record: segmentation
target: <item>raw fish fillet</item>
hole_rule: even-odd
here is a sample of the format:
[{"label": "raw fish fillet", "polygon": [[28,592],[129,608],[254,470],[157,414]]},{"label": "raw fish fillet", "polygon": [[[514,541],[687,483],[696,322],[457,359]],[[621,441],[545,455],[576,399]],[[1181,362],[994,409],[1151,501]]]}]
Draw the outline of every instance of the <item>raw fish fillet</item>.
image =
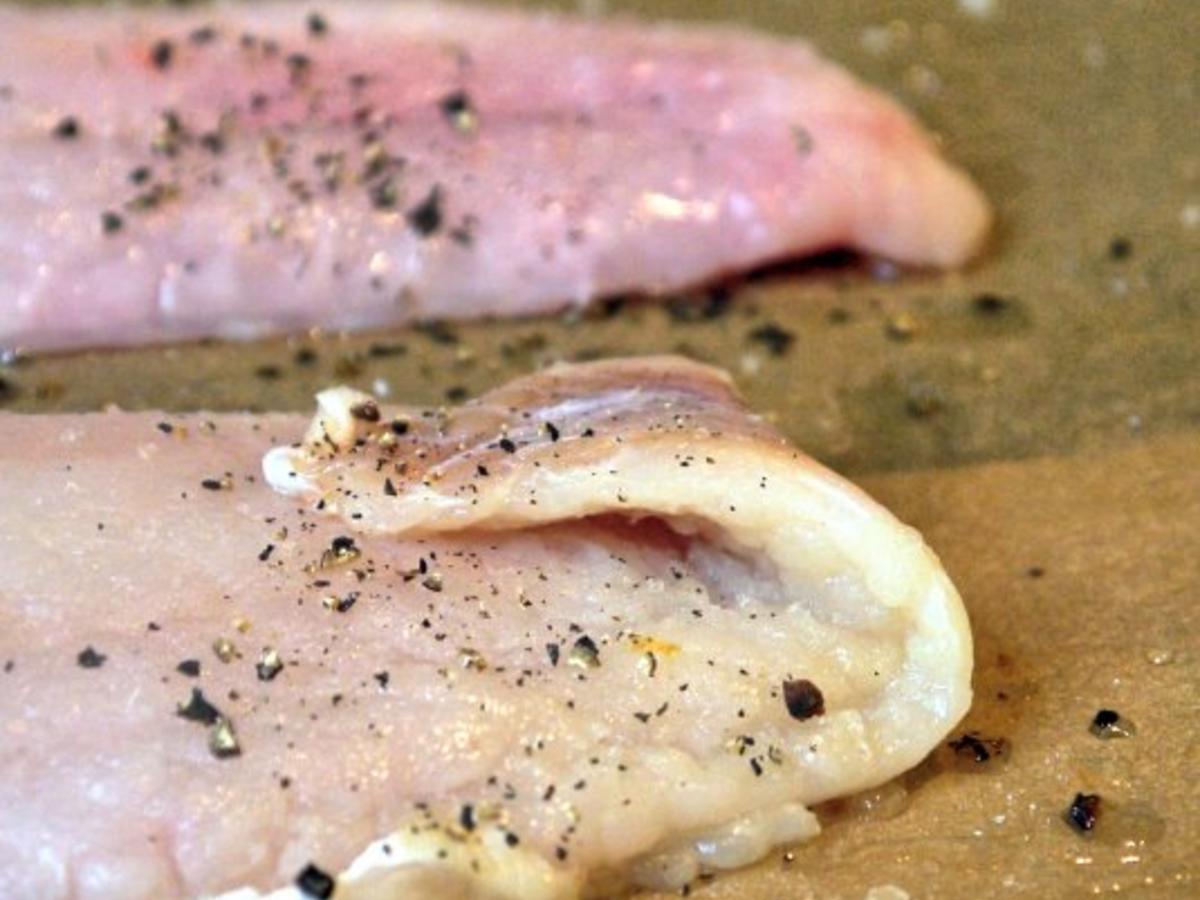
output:
[{"label": "raw fish fillet", "polygon": [[983,198],[896,103],[857,82],[804,44],[728,28],[594,21],[557,15],[406,3],[329,3],[319,15],[308,4],[245,4],[181,10],[0,8],[0,198],[0,346],[45,350],[217,337],[243,338],[311,328],[362,329],[423,319],[536,314],[624,292],[659,294],[784,258],[845,246],[915,265],[958,266],[980,245],[990,215]]},{"label": "raw fish fillet", "polygon": [[808,806],[883,782],[917,763],[962,717],[970,701],[971,641],[962,604],[935,557],[916,534],[852,486],[792,448],[738,402],[724,373],[678,359],[652,358],[562,367],[521,379],[452,411],[390,408],[345,388],[324,392],[312,425],[295,416],[107,414],[0,417],[0,559],[0,896],[45,898],[296,897],[338,880],[336,898],[431,897],[568,898],[632,886],[681,887],[702,872],[748,864],[776,844],[810,838],[820,829]]}]

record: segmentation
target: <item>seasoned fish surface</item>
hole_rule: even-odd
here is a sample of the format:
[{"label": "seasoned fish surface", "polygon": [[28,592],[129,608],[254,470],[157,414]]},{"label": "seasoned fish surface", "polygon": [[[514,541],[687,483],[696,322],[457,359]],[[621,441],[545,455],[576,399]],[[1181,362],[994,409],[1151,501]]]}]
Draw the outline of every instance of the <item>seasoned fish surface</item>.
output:
[{"label": "seasoned fish surface", "polygon": [[294,416],[106,414],[79,416],[1,416],[0,471],[0,736],[0,895],[45,897],[316,896],[336,878],[338,899],[398,896],[568,898],[625,885],[680,887],[702,872],[748,864],[777,843],[809,838],[819,830],[809,805],[882,782],[916,763],[955,725],[970,701],[971,643],[960,599],[922,540],[856,489],[793,449],[740,405],[723,373],[678,359],[654,358],[561,367],[518,380],[453,411],[392,408],[346,388],[324,392],[311,425]]},{"label": "seasoned fish surface", "polygon": [[981,196],[895,103],[858,83],[801,42],[776,40],[729,28],[662,26],[425,4],[349,2],[316,14],[308,4],[245,4],[178,10],[0,8],[0,160],[9,176],[0,183],[0,346],[46,349],[135,344],[212,336],[239,338],[310,328],[357,329],[429,318],[536,314],[622,292],[661,293],[765,262],[845,246],[919,265],[958,266],[978,247],[989,216]]}]

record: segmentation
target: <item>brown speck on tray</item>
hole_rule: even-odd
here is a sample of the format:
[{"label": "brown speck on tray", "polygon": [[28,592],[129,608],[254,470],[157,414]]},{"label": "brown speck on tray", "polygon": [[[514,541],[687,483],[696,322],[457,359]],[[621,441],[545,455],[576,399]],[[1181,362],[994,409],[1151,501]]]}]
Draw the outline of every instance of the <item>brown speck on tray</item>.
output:
[{"label": "brown speck on tray", "polygon": [[783,356],[791,347],[795,340],[794,333],[774,323],[768,323],[751,330],[747,335],[748,341],[762,345],[773,356]]},{"label": "brown speck on tray", "polygon": [[17,395],[17,389],[15,383],[10,379],[0,376],[0,405],[7,403]]},{"label": "brown speck on tray", "polygon": [[1097,794],[1076,793],[1065,814],[1067,822],[1078,831],[1086,833],[1094,830],[1098,824],[1102,810],[1102,797]]},{"label": "brown speck on tray", "polygon": [[909,386],[905,393],[904,405],[905,409],[910,416],[917,419],[924,419],[932,417],[942,411],[944,407],[942,392],[932,385],[925,383],[918,383]]},{"label": "brown speck on tray", "polygon": [[1102,739],[1109,739],[1133,737],[1136,733],[1136,727],[1132,721],[1115,710],[1104,708],[1096,712],[1089,726],[1089,730],[1092,735]]},{"label": "brown speck on tray", "polygon": [[995,758],[1007,755],[1009,751],[1008,741],[1004,738],[992,737],[986,737],[977,732],[968,732],[948,742],[948,746],[954,753],[956,757],[970,760],[974,763],[983,765]]},{"label": "brown speck on tray", "polygon": [[991,292],[985,292],[977,295],[971,300],[972,309],[981,316],[996,316],[1006,311],[1010,305],[1009,301],[1002,296]]},{"label": "brown speck on tray", "polygon": [[1115,261],[1123,261],[1127,259],[1132,255],[1133,249],[1132,243],[1127,237],[1119,236],[1112,239],[1109,245],[1108,253],[1110,258]]}]

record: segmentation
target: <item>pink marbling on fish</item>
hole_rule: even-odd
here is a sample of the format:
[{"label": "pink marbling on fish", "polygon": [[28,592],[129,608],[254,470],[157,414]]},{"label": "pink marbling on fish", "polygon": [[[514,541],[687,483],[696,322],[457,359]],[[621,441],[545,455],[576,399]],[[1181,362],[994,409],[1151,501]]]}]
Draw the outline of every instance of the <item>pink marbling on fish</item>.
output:
[{"label": "pink marbling on fish", "polygon": [[[241,338],[308,328],[357,329],[430,318],[536,314],[623,292],[659,294],[779,259],[845,246],[916,265],[959,266],[979,246],[990,215],[980,194],[894,102],[861,84],[804,44],[730,28],[649,24],[435,5],[352,2],[329,6],[320,34],[307,23],[308,6],[280,3],[179,10],[0,10],[0,251],[0,345],[35,350],[146,343],[215,336]],[[67,118],[79,128],[74,137],[54,135]]]}]

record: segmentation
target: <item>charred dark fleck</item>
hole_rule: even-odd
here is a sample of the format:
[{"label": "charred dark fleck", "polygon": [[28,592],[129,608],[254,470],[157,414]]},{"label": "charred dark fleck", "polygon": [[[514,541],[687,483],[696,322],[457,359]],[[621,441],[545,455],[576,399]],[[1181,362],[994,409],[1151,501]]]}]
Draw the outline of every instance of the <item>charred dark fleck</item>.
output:
[{"label": "charred dark fleck", "polygon": [[186,720],[206,725],[212,725],[222,718],[221,712],[206,699],[200,689],[193,687],[188,703],[177,705],[177,715]]},{"label": "charred dark fleck", "polygon": [[455,403],[460,403],[466,399],[469,395],[468,389],[463,385],[449,387],[445,392],[445,397],[448,402]]},{"label": "charred dark fleck", "polygon": [[99,652],[89,645],[77,655],[77,664],[82,668],[89,669],[93,669],[101,667],[107,659],[106,655]]},{"label": "charred dark fleck", "polygon": [[763,345],[773,356],[782,356],[788,351],[796,339],[793,333],[773,323],[767,323],[749,332],[747,336],[747,340]]},{"label": "charred dark fleck", "polygon": [[275,548],[274,543],[268,543],[259,553],[257,557],[259,561],[265,562],[269,559]]},{"label": "charred dark fleck", "polygon": [[176,666],[176,671],[188,677],[199,677],[201,673],[201,662],[197,659],[185,659]]},{"label": "charred dark fleck", "polygon": [[1133,249],[1132,242],[1127,238],[1122,236],[1118,236],[1111,241],[1109,247],[1109,257],[1116,261],[1121,261],[1130,257]]},{"label": "charred dark fleck", "polygon": [[151,61],[155,68],[162,70],[168,69],[173,60],[174,52],[173,44],[168,40],[159,40],[151,47],[150,57]]},{"label": "charred dark fleck", "polygon": [[174,433],[174,428],[169,422],[160,422],[156,424],[157,430],[164,434],[168,435]]},{"label": "charred dark fleck", "polygon": [[80,134],[81,130],[78,120],[72,116],[67,116],[60,120],[55,126],[52,131],[52,135],[57,138],[65,140],[69,140],[77,138]]},{"label": "charred dark fleck", "polygon": [[373,677],[381,689],[386,690],[390,681],[390,674],[386,671],[382,671],[374,673]]},{"label": "charred dark fleck", "polygon": [[359,596],[358,592],[349,592],[336,600],[334,604],[334,609],[339,613],[347,613],[356,603]]},{"label": "charred dark fleck", "polygon": [[401,436],[407,434],[410,429],[410,424],[407,420],[397,419],[391,422],[390,429],[394,435]]},{"label": "charred dark fleck", "polygon": [[505,844],[510,847],[515,847],[519,844],[520,840],[518,835],[511,831],[505,833]]},{"label": "charred dark fleck", "polygon": [[461,807],[459,815],[459,823],[462,828],[468,832],[474,831],[476,827],[476,823],[474,807],[470,804],[466,804]]},{"label": "charred dark fleck", "polygon": [[264,380],[270,381],[277,380],[282,377],[282,371],[279,366],[272,364],[265,364],[255,368],[254,373],[255,377]]},{"label": "charred dark fleck", "polygon": [[423,201],[407,213],[407,221],[414,231],[422,237],[430,237],[440,229],[443,220],[442,203],[442,192],[440,187],[435,185]]},{"label": "charred dark fleck", "polygon": [[100,220],[102,232],[107,235],[115,234],[123,228],[124,222],[123,218],[118,214],[112,211],[106,211],[101,214]]},{"label": "charred dark fleck", "polygon": [[1090,832],[1096,827],[1101,813],[1102,805],[1102,797],[1097,794],[1091,794],[1077,793],[1066,812],[1066,818],[1069,824],[1081,832]]},{"label": "charred dark fleck", "polygon": [[784,680],[782,687],[784,701],[789,715],[798,720],[803,721],[816,716],[820,716],[825,713],[824,696],[817,686],[807,679]]},{"label": "charred dark fleck", "polygon": [[309,367],[315,364],[318,360],[318,355],[315,350],[308,348],[302,348],[297,350],[293,357],[293,361],[295,365],[303,367]]},{"label": "charred dark fleck", "polygon": [[560,437],[560,431],[552,422],[546,422],[545,425],[546,431],[552,442],[557,442]]},{"label": "charred dark fleck", "polygon": [[546,652],[552,666],[557,666],[560,658],[560,646],[556,643],[547,643],[545,646]]},{"label": "charred dark fleck", "polygon": [[486,466],[481,464],[477,464],[476,470],[478,475],[481,477],[489,477],[490,473]]},{"label": "charred dark fleck", "polygon": [[223,487],[222,480],[209,478],[201,480],[201,487],[210,491],[220,491]]},{"label": "charred dark fleck", "polygon": [[333,896],[336,885],[334,878],[310,862],[296,877],[295,884],[302,895],[319,900],[327,900]]},{"label": "charred dark fleck", "polygon": [[506,437],[499,440],[498,445],[500,449],[507,453],[515,453],[517,448],[513,441]]},{"label": "charred dark fleck", "polygon": [[397,496],[397,490],[394,484],[390,478],[385,478],[383,489],[386,496]]}]

